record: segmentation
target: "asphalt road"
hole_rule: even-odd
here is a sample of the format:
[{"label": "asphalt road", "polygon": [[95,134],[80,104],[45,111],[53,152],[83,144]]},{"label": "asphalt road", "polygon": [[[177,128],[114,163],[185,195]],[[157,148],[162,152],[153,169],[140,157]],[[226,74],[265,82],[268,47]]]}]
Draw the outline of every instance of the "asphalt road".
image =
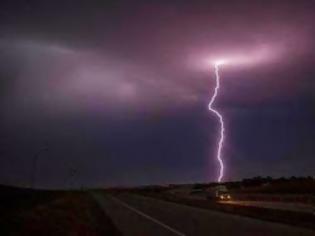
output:
[{"label": "asphalt road", "polygon": [[274,209],[285,210],[293,211],[298,212],[313,213],[315,209],[314,208],[313,206],[305,204],[297,203],[276,202],[258,201],[238,201],[232,200],[230,201],[222,201],[219,203],[224,204],[229,204],[247,206],[253,206],[257,207]]},{"label": "asphalt road", "polygon": [[126,236],[162,236],[166,235],[189,236],[204,236],[216,235],[221,236],[230,235],[271,236],[275,235],[279,236],[283,235],[288,236],[298,235],[302,236],[315,235],[314,231],[298,228],[292,226],[263,221],[245,217],[218,212],[200,209],[178,204],[163,201],[136,195],[126,194],[115,196],[105,195],[101,193],[91,193],[94,198],[105,212],[112,220],[115,225],[122,234]]}]

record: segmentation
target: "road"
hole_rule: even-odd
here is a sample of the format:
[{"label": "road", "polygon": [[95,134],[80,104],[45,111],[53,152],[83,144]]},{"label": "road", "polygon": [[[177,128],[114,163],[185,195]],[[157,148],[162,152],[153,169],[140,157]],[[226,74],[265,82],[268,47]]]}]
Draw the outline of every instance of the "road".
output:
[{"label": "road", "polygon": [[298,235],[302,236],[315,235],[314,231],[298,228],[292,226],[269,222],[254,219],[240,216],[196,208],[155,199],[131,194],[123,194],[116,196],[106,195],[94,192],[92,195],[123,235],[128,236],[203,236],[216,235],[221,236],[230,235],[271,236],[275,235],[280,236],[293,236]]},{"label": "road", "polygon": [[314,212],[314,208],[310,205],[299,203],[295,203],[277,202],[257,201],[238,201],[232,200],[230,201],[222,201],[219,203],[224,204],[229,204],[247,206],[251,206],[265,208],[275,209],[282,210],[286,210],[298,212],[312,213]]}]

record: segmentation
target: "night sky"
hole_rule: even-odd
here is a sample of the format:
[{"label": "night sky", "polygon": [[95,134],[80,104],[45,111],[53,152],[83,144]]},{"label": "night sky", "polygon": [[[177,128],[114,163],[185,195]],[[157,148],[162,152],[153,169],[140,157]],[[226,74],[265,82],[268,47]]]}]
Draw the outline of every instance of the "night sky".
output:
[{"label": "night sky", "polygon": [[218,174],[218,164],[215,159],[218,121],[206,108],[214,88],[214,69],[210,62],[218,58],[229,59],[231,63],[221,68],[221,90],[214,106],[224,114],[226,125],[226,141],[223,152],[226,168],[225,180],[237,180],[258,175],[278,177],[315,175],[315,18],[315,1],[253,1],[162,1],[83,1],[79,0],[47,1],[7,1],[0,2],[0,144],[0,183],[24,186],[30,185],[34,156],[39,152],[36,186],[45,188],[183,183],[215,181]]}]

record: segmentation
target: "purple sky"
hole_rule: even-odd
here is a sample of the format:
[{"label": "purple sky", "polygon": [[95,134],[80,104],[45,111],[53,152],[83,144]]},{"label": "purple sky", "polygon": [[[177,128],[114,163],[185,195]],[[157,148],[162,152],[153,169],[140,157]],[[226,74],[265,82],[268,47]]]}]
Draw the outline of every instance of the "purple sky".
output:
[{"label": "purple sky", "polygon": [[0,1],[0,50],[1,166],[0,182],[21,185],[29,185],[33,156],[43,146],[48,146],[48,151],[40,154],[36,184],[43,187],[125,185],[205,181],[216,180],[218,167],[214,155],[218,124],[214,116],[207,111],[207,105],[214,86],[214,72],[210,62],[219,58],[227,59],[230,63],[222,68],[222,85],[216,106],[224,115],[227,123],[227,136],[223,154],[227,164],[226,181],[259,175],[285,176],[296,175],[315,175],[314,166],[315,71],[314,66],[315,52],[314,1],[111,1],[102,3],[66,0],[61,2],[27,1]]}]

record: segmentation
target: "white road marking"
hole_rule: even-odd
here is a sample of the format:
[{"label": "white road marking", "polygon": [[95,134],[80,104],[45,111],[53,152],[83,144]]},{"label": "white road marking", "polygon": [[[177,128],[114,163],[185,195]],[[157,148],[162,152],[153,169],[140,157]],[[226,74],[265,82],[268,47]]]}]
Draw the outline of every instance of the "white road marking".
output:
[{"label": "white road marking", "polygon": [[182,236],[186,236],[186,235],[173,228],[150,216],[146,214],[131,206],[124,202],[119,199],[112,196],[110,196],[111,199],[122,205],[128,209],[140,215],[145,218],[150,220],[155,223],[167,229],[177,235]]}]

